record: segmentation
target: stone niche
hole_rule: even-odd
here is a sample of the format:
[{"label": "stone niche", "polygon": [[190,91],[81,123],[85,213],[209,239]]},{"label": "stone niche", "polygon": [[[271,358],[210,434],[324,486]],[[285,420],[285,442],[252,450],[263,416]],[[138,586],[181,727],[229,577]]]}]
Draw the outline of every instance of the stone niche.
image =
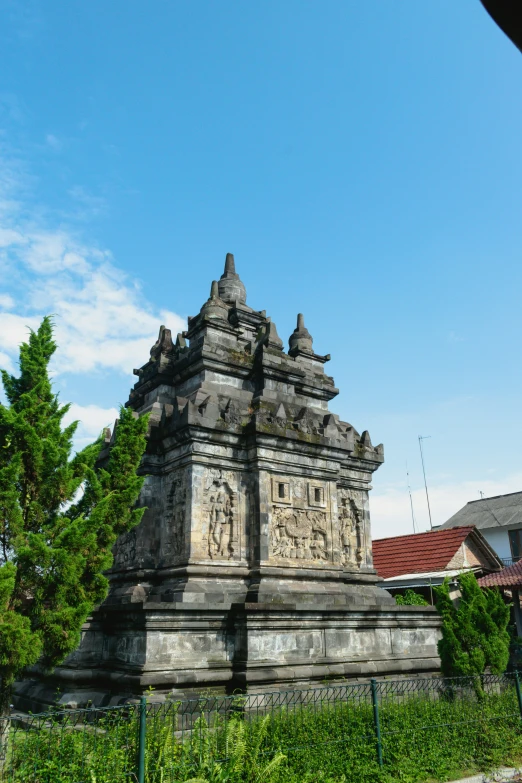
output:
[{"label": "stone niche", "polygon": [[[246,290],[235,270],[233,257],[228,254],[224,272],[197,316],[189,318],[188,330],[175,339],[164,325],[146,363],[135,372],[137,380],[127,403],[138,415],[149,413],[148,447],[140,469],[146,477],[139,503],[146,508],[141,524],[117,541],[108,597],[84,626],[81,646],[48,678],[35,671],[33,679],[18,686],[18,707],[39,710],[54,702],[57,687],[63,704],[117,704],[153,686],[158,697],[210,689],[224,692],[309,686],[328,679],[435,672],[438,668],[439,621],[432,607],[400,607],[380,585],[373,565],[368,495],[372,474],[383,463],[383,446],[374,447],[367,431],[361,433],[328,409],[338,390],[323,368],[330,357],[314,353],[313,340],[300,314],[286,353],[273,320],[246,305]],[[111,448],[110,432],[99,462],[103,465]]]}]

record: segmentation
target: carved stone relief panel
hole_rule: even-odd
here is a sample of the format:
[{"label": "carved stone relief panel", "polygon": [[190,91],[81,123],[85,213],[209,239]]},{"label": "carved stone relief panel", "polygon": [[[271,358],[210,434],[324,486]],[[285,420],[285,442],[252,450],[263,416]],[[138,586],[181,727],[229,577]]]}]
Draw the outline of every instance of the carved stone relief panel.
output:
[{"label": "carved stone relief panel", "polygon": [[[251,474],[244,474],[241,479],[241,487],[239,500],[241,505],[241,495],[243,496],[244,510],[243,516],[240,512],[239,540],[239,548],[241,556],[250,559],[254,557],[256,546],[259,542],[258,508],[256,486],[254,478]],[[244,549],[240,550],[243,542]]]},{"label": "carved stone relief panel", "polygon": [[157,523],[161,510],[161,493],[158,487],[159,477],[149,475],[145,479],[139,498],[138,505],[146,508],[139,525],[118,538],[113,549],[114,560],[113,565],[114,569],[134,567],[155,567],[158,548],[158,538]]},{"label": "carved stone relief panel", "polygon": [[338,492],[338,528],[340,561],[343,566],[359,567],[368,564],[368,549],[372,547],[367,533],[366,516],[364,508],[364,497],[362,491],[354,489],[340,488]]},{"label": "carved stone relief panel", "polygon": [[306,482],[302,479],[298,477],[291,477],[289,481],[291,488],[291,496],[294,503],[297,507],[305,507],[307,503]]},{"label": "carved stone relief panel", "polygon": [[239,499],[237,489],[237,476],[234,472],[217,469],[211,469],[206,472],[204,480],[202,504],[203,528],[202,542],[205,550],[205,555],[211,559],[220,560],[236,559],[240,557],[239,526]]},{"label": "carved stone relief panel", "polygon": [[331,557],[331,550],[328,532],[328,522],[326,512],[320,511],[274,506],[272,511],[271,530],[271,548],[273,556],[294,560],[328,561]]},{"label": "carved stone relief panel", "polygon": [[178,559],[187,554],[185,527],[188,487],[188,476],[186,471],[173,470],[164,477],[164,495],[165,499],[163,525],[161,551],[162,560]]},{"label": "carved stone relief panel", "polygon": [[134,565],[136,560],[137,546],[137,534],[135,528],[120,536],[117,541],[114,548],[114,560],[113,567],[118,568],[124,568]]},{"label": "carved stone relief panel", "polygon": [[283,560],[289,565],[297,565],[297,561],[308,561],[317,565],[321,564],[326,565],[332,562],[332,543],[331,517],[328,488],[325,482],[310,480],[304,477],[294,476],[288,477],[272,476],[272,503],[269,511],[270,557]]}]

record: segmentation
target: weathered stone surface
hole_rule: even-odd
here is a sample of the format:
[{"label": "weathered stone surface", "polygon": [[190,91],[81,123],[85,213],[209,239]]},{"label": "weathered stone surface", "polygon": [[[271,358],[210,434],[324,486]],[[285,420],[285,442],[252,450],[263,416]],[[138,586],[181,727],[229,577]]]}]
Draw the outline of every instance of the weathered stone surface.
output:
[{"label": "weathered stone surface", "polygon": [[[164,694],[171,690],[190,692],[207,686],[220,689],[287,687],[323,679],[434,670],[438,664],[436,645],[440,627],[432,608],[397,607],[389,594],[376,586],[379,580],[373,567],[368,496],[372,474],[384,460],[382,446],[373,447],[368,431],[361,433],[329,411],[329,402],[339,393],[323,366],[330,357],[314,354],[312,338],[300,313],[286,354],[275,325],[265,314],[246,305],[246,290],[228,253],[224,272],[197,316],[189,318],[188,331],[173,341],[170,330],[162,326],[147,363],[135,372],[137,379],[128,403],[138,414],[150,413],[148,448],[141,468],[146,477],[140,501],[146,508],[141,524],[116,542],[109,597],[85,626],[82,644],[49,681],[23,685],[19,692],[20,705],[45,706],[57,685],[64,690],[64,699],[78,704],[84,696],[108,704],[152,686]],[[102,463],[112,443],[107,435]]]}]

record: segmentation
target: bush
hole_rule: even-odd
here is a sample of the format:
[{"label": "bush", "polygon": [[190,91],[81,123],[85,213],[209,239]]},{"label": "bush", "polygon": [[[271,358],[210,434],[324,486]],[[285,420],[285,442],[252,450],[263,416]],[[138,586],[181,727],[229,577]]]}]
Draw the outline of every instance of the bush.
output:
[{"label": "bush", "polygon": [[430,604],[425,600],[421,595],[410,589],[406,590],[404,595],[396,595],[395,599],[397,605],[415,605],[426,606]]},{"label": "bush", "polygon": [[510,639],[507,629],[509,621],[509,609],[497,588],[482,590],[472,572],[467,572],[458,577],[461,596],[457,604],[450,599],[448,579],[435,591],[437,598],[436,606],[442,618],[442,638],[438,644],[442,673],[448,677],[476,676],[481,675],[488,669],[495,674],[503,673],[508,666]]}]

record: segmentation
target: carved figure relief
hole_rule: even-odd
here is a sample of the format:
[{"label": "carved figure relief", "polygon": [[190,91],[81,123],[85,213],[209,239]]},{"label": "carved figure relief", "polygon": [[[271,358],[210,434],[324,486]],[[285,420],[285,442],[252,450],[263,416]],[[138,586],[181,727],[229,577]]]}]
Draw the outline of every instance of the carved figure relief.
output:
[{"label": "carved figure relief", "polygon": [[327,518],[325,512],[274,506],[272,510],[272,524],[271,547],[273,556],[292,559],[325,561],[330,558],[327,528]]},{"label": "carved figure relief", "polygon": [[139,525],[118,537],[113,549],[114,559],[114,567],[154,567],[157,553],[158,541],[154,524],[155,512],[161,502],[161,495],[156,478],[149,475],[145,479],[137,505],[145,508],[145,512]]},{"label": "carved figure relief", "polygon": [[182,473],[172,472],[167,475],[166,480],[167,481],[165,510],[167,529],[167,534],[165,542],[163,546],[163,555],[178,557],[183,554],[184,546],[184,526],[186,503],[186,496],[187,492],[185,475]]},{"label": "carved figure relief", "polygon": [[210,499],[209,538],[209,554],[211,558],[215,556],[220,557],[231,557],[230,544],[232,528],[232,518],[230,498],[225,489],[223,484],[217,484]]},{"label": "carved figure relief", "polygon": [[119,537],[115,546],[114,553],[114,567],[124,567],[134,564],[136,559],[137,543],[136,529],[132,529]]},{"label": "carved figure relief", "polygon": [[348,490],[341,490],[339,494],[339,541],[340,559],[342,565],[355,565],[359,566],[363,563],[365,552],[364,530],[362,509],[357,505],[356,500],[358,497],[356,491]]},{"label": "carved figure relief", "polygon": [[232,482],[227,480],[220,471],[213,470],[209,472],[209,478],[214,480],[205,487],[205,504],[208,523],[208,554],[211,559],[230,559],[238,555],[237,512],[237,492],[233,491],[231,487]]}]

